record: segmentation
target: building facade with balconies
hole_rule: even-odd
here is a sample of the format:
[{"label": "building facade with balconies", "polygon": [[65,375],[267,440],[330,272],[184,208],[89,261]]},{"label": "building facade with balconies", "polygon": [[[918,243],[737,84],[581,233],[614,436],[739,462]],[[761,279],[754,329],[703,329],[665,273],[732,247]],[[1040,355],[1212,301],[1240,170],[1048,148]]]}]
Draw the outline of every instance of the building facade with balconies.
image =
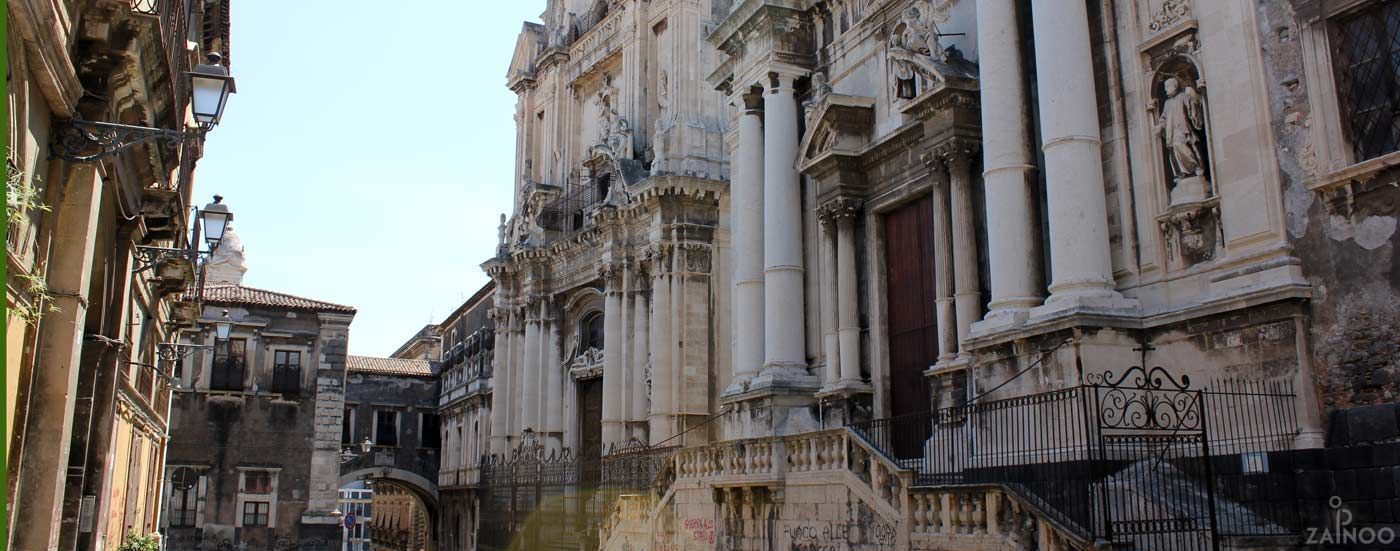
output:
[{"label": "building facade with balconies", "polygon": [[489,452],[489,433],[492,404],[492,381],[495,349],[494,326],[491,316],[495,285],[488,281],[434,329],[441,338],[442,359],[438,376],[440,389],[437,399],[437,410],[441,419],[443,452],[437,479],[440,493],[440,525],[437,538],[443,549],[475,549],[479,515],[480,458]]},{"label": "building facade with balconies", "polygon": [[235,236],[212,256],[202,312],[195,329],[181,333],[182,341],[191,352],[177,364],[172,376],[177,386],[171,406],[171,427],[164,465],[169,474],[163,489],[161,525],[167,550],[193,550],[228,546],[236,548],[283,548],[339,550],[342,534],[337,506],[341,477],[349,328],[357,310],[347,306],[242,285],[242,247]]},{"label": "building facade with balconies", "polygon": [[[212,54],[221,54],[224,68],[230,59],[228,1],[8,1],[7,300],[6,436],[8,447],[9,549],[112,549],[127,538],[160,530],[170,409],[173,344],[197,316],[196,272],[188,226],[193,171],[205,144],[191,111],[189,70]],[[168,139],[138,141],[128,147],[115,147],[122,139],[83,123],[160,129],[165,137],[184,131],[180,144]]]}]

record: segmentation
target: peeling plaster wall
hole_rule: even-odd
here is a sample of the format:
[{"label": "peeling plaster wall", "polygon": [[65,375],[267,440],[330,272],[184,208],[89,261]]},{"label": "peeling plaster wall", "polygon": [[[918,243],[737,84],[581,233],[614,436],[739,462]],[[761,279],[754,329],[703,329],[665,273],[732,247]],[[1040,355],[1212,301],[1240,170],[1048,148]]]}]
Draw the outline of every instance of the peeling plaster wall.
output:
[{"label": "peeling plaster wall", "polygon": [[1325,413],[1357,406],[1392,403],[1400,399],[1400,254],[1400,233],[1397,229],[1397,205],[1400,201],[1400,170],[1383,171],[1366,185],[1357,185],[1349,206],[1308,188],[1310,183],[1324,176],[1332,162],[1317,158],[1314,126],[1325,122],[1312,110],[1309,95],[1320,92],[1308,89],[1304,60],[1306,51],[1292,5],[1287,0],[1266,0],[1258,5],[1263,54],[1271,97],[1272,123],[1279,155],[1288,238],[1315,293],[1311,305],[1311,354]]}]

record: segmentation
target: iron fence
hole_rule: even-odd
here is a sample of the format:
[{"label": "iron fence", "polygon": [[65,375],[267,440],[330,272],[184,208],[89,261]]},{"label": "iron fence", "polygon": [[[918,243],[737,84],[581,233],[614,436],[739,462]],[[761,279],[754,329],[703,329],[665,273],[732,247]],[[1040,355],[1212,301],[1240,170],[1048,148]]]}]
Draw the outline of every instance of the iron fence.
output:
[{"label": "iron fence", "polygon": [[622,494],[654,489],[659,476],[665,472],[668,461],[679,446],[651,447],[636,440],[611,448],[601,457],[576,456],[566,448],[553,452],[546,451],[533,436],[527,436],[520,446],[508,456],[495,455],[484,457],[481,462],[480,488],[483,501],[480,540],[483,549],[504,549],[516,546],[533,549],[542,541],[575,548],[587,548],[596,542],[598,533],[615,499]]},{"label": "iron fence", "polygon": [[1062,521],[1090,536],[1135,543],[1140,548],[1211,549],[1220,535],[1272,535],[1298,532],[1297,490],[1287,453],[1298,433],[1293,389],[1287,381],[1219,381],[1204,389],[1192,389],[1188,377],[1175,378],[1160,368],[1133,367],[1121,375],[1109,373],[1087,378],[1085,384],[1058,390],[852,424],[851,429],[899,465],[915,472],[915,486],[969,483],[1000,483],[1016,487],[1054,508]]}]

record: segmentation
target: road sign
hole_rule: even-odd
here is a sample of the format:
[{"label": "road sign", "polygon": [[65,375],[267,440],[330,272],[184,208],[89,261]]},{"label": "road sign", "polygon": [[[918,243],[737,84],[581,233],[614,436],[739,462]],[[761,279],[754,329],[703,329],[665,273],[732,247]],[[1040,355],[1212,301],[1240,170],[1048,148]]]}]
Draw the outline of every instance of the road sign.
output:
[{"label": "road sign", "polygon": [[344,517],[344,524],[347,529],[352,529],[357,521],[357,516],[353,513],[347,513]]}]

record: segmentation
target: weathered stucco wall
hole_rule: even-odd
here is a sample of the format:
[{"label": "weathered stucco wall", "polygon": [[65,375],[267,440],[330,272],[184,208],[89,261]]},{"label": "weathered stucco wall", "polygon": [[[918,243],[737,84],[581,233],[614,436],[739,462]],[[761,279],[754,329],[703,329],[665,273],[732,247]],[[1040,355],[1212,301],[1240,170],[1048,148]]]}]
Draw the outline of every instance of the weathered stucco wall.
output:
[{"label": "weathered stucco wall", "polygon": [[1284,193],[1288,237],[1315,292],[1311,305],[1311,357],[1326,413],[1356,406],[1390,403],[1400,400],[1400,254],[1400,233],[1397,229],[1397,206],[1400,202],[1400,172],[1394,169],[1373,174],[1367,182],[1349,184],[1336,192],[1316,191],[1318,181],[1329,177],[1331,162],[1319,158],[1316,126],[1325,123],[1323,114],[1313,112],[1319,90],[1309,90],[1304,59],[1308,54],[1301,27],[1289,0],[1269,0],[1258,3],[1261,41],[1272,105],[1272,120]]}]

